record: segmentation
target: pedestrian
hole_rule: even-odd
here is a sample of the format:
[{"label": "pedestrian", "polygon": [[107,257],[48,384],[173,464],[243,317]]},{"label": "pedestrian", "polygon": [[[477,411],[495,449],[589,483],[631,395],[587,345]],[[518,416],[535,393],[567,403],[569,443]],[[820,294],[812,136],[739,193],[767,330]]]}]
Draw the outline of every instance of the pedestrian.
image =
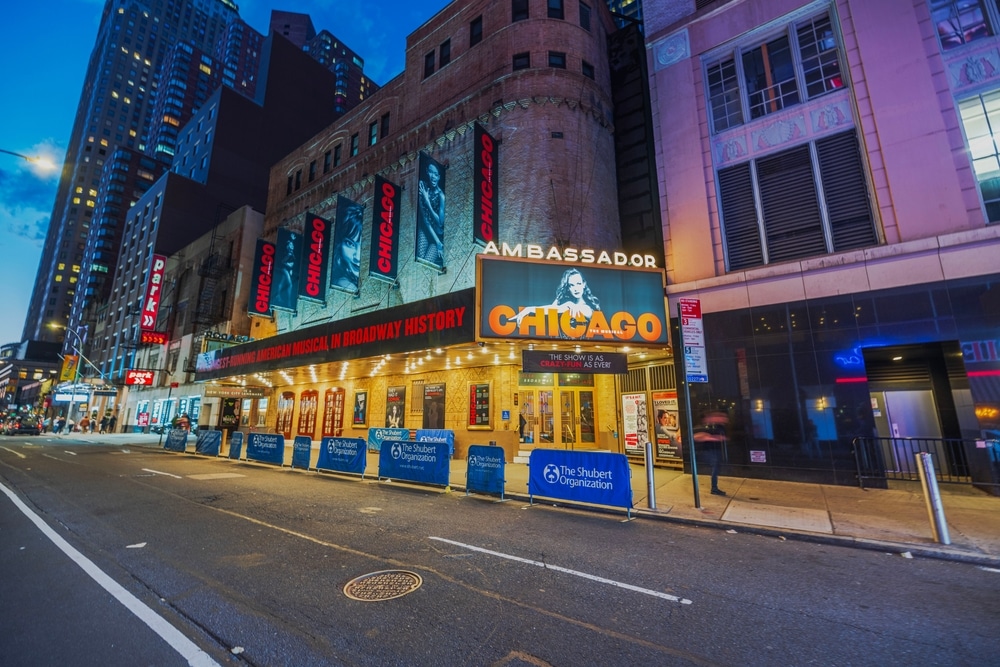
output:
[{"label": "pedestrian", "polygon": [[108,421],[108,425],[109,433],[114,433],[115,431],[117,420],[117,415],[112,415]]},{"label": "pedestrian", "polygon": [[726,437],[725,426],[728,422],[727,414],[720,412],[712,412],[702,416],[701,425],[694,429],[694,440],[697,450],[706,465],[711,466],[711,495],[726,496],[726,492],[720,489],[718,485],[718,480],[725,441]]},{"label": "pedestrian", "polygon": [[91,417],[89,425],[91,434],[95,434],[98,424],[97,414],[95,412]]},{"label": "pedestrian", "polygon": [[106,433],[108,425],[108,416],[104,415],[100,421],[100,433],[102,434]]},{"label": "pedestrian", "polygon": [[89,430],[90,421],[89,417],[85,415],[85,416],[81,418],[79,426],[81,433],[87,433]]},{"label": "pedestrian", "polygon": [[66,421],[64,417],[61,416],[56,419],[54,428],[53,433],[58,434],[62,433]]}]

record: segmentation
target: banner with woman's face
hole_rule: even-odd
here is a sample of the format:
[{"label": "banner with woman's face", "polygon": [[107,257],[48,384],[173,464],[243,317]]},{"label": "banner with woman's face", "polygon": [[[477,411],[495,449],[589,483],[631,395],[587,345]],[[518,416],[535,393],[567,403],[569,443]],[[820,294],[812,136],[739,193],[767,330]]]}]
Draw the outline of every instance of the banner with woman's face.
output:
[{"label": "banner with woman's face", "polygon": [[445,172],[444,166],[422,151],[419,155],[419,178],[417,192],[417,217],[415,247],[415,261],[440,270],[444,267]]},{"label": "banner with woman's face", "polygon": [[334,289],[356,294],[359,290],[361,243],[364,207],[346,197],[338,196],[335,229],[332,254],[330,286]]}]

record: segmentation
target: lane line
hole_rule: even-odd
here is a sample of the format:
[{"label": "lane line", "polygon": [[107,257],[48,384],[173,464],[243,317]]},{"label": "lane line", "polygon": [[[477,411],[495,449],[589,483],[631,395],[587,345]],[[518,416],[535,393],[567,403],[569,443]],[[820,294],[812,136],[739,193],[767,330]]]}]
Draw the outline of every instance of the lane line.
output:
[{"label": "lane line", "polygon": [[142,468],[143,471],[155,474],[168,476],[179,479],[183,479],[183,477],[169,473],[154,470],[146,468]]},{"label": "lane line", "polygon": [[1,448],[14,454],[23,459],[27,458],[26,457],[25,455],[17,451],[11,449],[7,447],[0,447]]},{"label": "lane line", "polygon": [[77,456],[77,453],[71,451],[65,450],[64,449],[64,453],[69,454],[75,456]]},{"label": "lane line", "polygon": [[8,496],[15,506],[37,526],[41,532],[102,587],[149,627],[183,657],[191,667],[220,667],[218,663],[175,627],[119,584],[65,540],[23,502],[20,498],[4,485],[0,483],[0,489]]},{"label": "lane line", "polygon": [[474,546],[443,538],[430,536],[428,539],[442,542],[463,548],[547,569],[576,576],[593,581],[617,587],[683,604],[692,604],[691,600],[613,580],[538,561],[523,558]]}]

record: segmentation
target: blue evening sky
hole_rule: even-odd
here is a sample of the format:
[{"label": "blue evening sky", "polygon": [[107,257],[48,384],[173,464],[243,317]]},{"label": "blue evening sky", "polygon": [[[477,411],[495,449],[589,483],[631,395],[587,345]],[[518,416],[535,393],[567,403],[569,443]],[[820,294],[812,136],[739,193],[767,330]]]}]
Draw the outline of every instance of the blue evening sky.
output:
[{"label": "blue evening sky", "polygon": [[[86,68],[103,6],[103,0],[50,0],[46,2],[12,2],[7,4],[4,37],[0,42],[0,149],[31,155],[47,154],[61,162],[70,134]],[[257,31],[266,32],[272,8],[309,14],[317,31],[326,28],[365,59],[365,73],[381,85],[403,70],[406,37],[448,4],[448,0],[374,0],[370,3],[329,0],[298,2],[291,0],[237,0],[242,18]],[[22,159],[0,153],[0,344],[19,342],[58,182],[56,175],[40,176]]]}]

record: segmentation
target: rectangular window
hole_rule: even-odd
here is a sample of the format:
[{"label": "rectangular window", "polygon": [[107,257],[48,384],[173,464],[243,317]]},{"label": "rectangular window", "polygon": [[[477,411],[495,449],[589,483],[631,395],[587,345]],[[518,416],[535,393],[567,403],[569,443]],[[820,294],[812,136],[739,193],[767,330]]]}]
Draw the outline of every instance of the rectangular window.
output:
[{"label": "rectangular window", "polygon": [[547,14],[548,18],[563,20],[564,18],[563,0],[547,0]]},{"label": "rectangular window", "polygon": [[449,64],[451,47],[449,39],[442,43],[439,48],[439,67],[442,68]]},{"label": "rectangular window", "polygon": [[558,52],[550,51],[548,54],[548,63],[550,67],[566,69],[566,54],[562,52]]},{"label": "rectangular window", "polygon": [[480,16],[470,22],[470,47],[482,42],[483,32],[483,25],[482,16]]},{"label": "rectangular window", "polygon": [[435,69],[435,52],[431,51],[425,55],[424,66],[424,78],[428,77],[434,73]]},{"label": "rectangular window", "polygon": [[301,169],[296,171],[295,175],[295,179],[294,190],[300,189],[301,185],[301,179],[302,173]]},{"label": "rectangular window", "polygon": [[293,176],[289,175],[287,179],[286,196],[292,194],[293,188]]},{"label": "rectangular window", "polygon": [[981,0],[929,0],[932,22],[940,40],[942,50],[949,50],[982,38],[991,36],[993,32],[990,27],[987,14]]},{"label": "rectangular window", "polygon": [[342,155],[341,145],[339,144],[334,148],[333,161],[333,166],[339,166],[341,163]]},{"label": "rectangular window", "polygon": [[512,64],[513,71],[530,68],[530,54],[526,51],[521,53],[517,53],[513,55]]},{"label": "rectangular window", "polygon": [[580,25],[586,30],[591,31],[591,8],[587,3],[579,2],[579,11]]},{"label": "rectangular window", "polygon": [[323,171],[324,175],[330,171],[332,162],[332,158],[331,151],[326,151],[324,155]]},{"label": "rectangular window", "polygon": [[355,134],[351,136],[350,145],[350,156],[353,157],[358,155],[359,147],[359,134]]},{"label": "rectangular window", "polygon": [[381,124],[380,132],[383,139],[389,134],[390,124],[390,113],[386,113],[382,115],[380,120]]},{"label": "rectangular window", "polygon": [[369,124],[369,145],[373,146],[377,143],[378,137],[378,122],[376,121]]},{"label": "rectangular window", "polygon": [[529,4],[528,0],[512,0],[511,4],[512,8],[512,22],[515,22],[528,19],[529,17]]},{"label": "rectangular window", "polygon": [[591,79],[595,79],[595,71],[594,66],[590,63],[586,61],[582,61],[582,71],[583,75]]},{"label": "rectangular window", "polygon": [[316,175],[316,162],[311,160],[309,167],[309,174],[308,178],[309,182],[314,182]]},{"label": "rectangular window", "polygon": [[718,171],[719,195],[728,270],[736,270],[876,245],[878,240],[856,131],[854,129]]},{"label": "rectangular window", "polygon": [[[705,71],[711,127],[717,133],[795,105],[806,99],[813,99],[844,86],[839,63],[840,57],[835,36],[828,13],[789,26],[780,35],[774,35],[764,43],[748,44],[706,65]],[[799,88],[800,82],[805,84],[804,94]]]},{"label": "rectangular window", "polygon": [[1000,148],[1000,90],[987,93],[959,102],[959,111],[968,146],[974,172],[978,183],[988,222],[1000,222]]}]

